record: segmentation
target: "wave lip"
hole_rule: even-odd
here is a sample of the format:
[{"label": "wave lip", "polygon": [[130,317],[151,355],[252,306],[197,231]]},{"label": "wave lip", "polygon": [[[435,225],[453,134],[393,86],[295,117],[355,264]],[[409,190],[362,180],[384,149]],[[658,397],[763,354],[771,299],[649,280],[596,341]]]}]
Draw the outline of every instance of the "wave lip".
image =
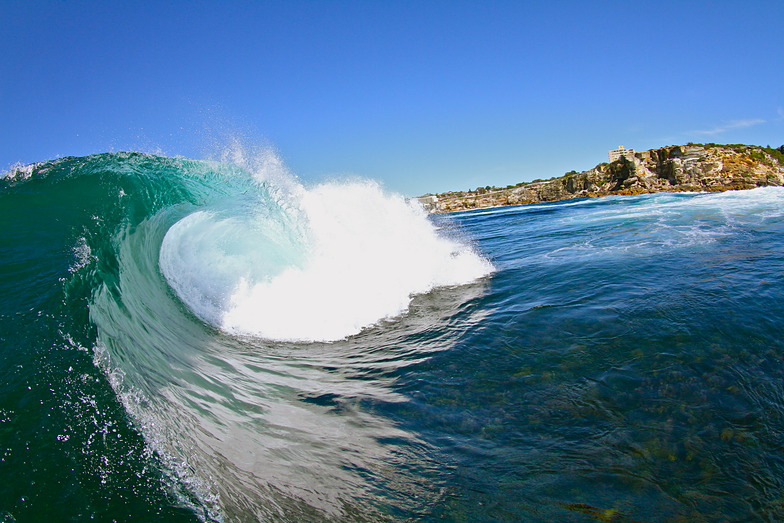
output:
[{"label": "wave lip", "polygon": [[466,284],[492,272],[492,265],[463,243],[441,236],[419,207],[406,201],[402,196],[385,194],[375,182],[327,183],[261,201],[252,218],[222,217],[200,212],[183,219],[168,232],[161,248],[161,267],[172,287],[197,316],[229,333],[281,341],[334,341],[354,335],[382,320],[398,316],[407,310],[412,297],[441,286]]}]

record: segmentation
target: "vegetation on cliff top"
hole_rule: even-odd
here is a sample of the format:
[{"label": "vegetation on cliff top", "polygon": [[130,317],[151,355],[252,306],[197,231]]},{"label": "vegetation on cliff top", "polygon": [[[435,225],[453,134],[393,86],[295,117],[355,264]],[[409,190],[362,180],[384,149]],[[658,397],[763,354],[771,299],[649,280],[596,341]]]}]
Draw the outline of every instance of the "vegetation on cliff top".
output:
[{"label": "vegetation on cliff top", "polygon": [[765,147],[759,146],[740,144],[727,144],[705,143],[706,144],[688,142],[688,146],[699,146],[707,148],[722,148],[731,150],[739,154],[747,154],[753,159],[765,163],[770,163],[767,158],[761,151],[763,151],[775,159],[779,165],[784,165],[784,145],[777,148],[772,148],[769,144]]}]

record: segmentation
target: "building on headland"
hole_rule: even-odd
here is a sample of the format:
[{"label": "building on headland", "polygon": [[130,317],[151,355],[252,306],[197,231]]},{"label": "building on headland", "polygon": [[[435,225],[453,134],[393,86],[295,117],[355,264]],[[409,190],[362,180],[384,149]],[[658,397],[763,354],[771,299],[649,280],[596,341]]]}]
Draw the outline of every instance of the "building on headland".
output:
[{"label": "building on headland", "polygon": [[428,195],[416,198],[425,210],[429,212],[433,212],[437,207],[438,197],[434,195]]},{"label": "building on headland", "polygon": [[608,151],[608,155],[610,162],[616,161],[623,157],[630,161],[634,160],[635,149],[626,149],[622,144],[616,150],[612,150]]}]

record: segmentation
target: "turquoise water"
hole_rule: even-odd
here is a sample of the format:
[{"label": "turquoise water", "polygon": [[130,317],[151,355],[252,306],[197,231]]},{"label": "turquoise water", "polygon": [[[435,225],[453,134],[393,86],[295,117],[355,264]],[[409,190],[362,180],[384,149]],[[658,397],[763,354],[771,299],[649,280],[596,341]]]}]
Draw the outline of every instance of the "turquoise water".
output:
[{"label": "turquoise water", "polygon": [[466,521],[781,520],[784,516],[784,373],[780,321],[784,311],[784,189],[772,188],[717,194],[666,194],[581,200],[426,217],[402,199],[365,180],[302,186],[275,161],[220,163],[116,153],[54,161],[16,169],[0,180],[0,304],[0,476],[0,521],[170,521],[433,520]]}]

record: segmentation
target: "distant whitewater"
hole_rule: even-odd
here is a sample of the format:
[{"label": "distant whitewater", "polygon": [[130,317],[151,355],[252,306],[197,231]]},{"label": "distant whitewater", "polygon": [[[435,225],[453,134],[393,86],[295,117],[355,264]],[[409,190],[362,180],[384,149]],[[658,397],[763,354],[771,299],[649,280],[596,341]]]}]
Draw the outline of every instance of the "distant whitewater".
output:
[{"label": "distant whitewater", "polygon": [[117,152],[16,167],[0,178],[0,359],[0,521],[60,519],[200,521],[567,520],[782,520],[784,376],[780,320],[784,315],[784,192],[777,187],[719,194],[663,194],[578,200],[432,216],[376,183],[364,179],[304,186],[273,153],[233,148],[215,162]]}]

